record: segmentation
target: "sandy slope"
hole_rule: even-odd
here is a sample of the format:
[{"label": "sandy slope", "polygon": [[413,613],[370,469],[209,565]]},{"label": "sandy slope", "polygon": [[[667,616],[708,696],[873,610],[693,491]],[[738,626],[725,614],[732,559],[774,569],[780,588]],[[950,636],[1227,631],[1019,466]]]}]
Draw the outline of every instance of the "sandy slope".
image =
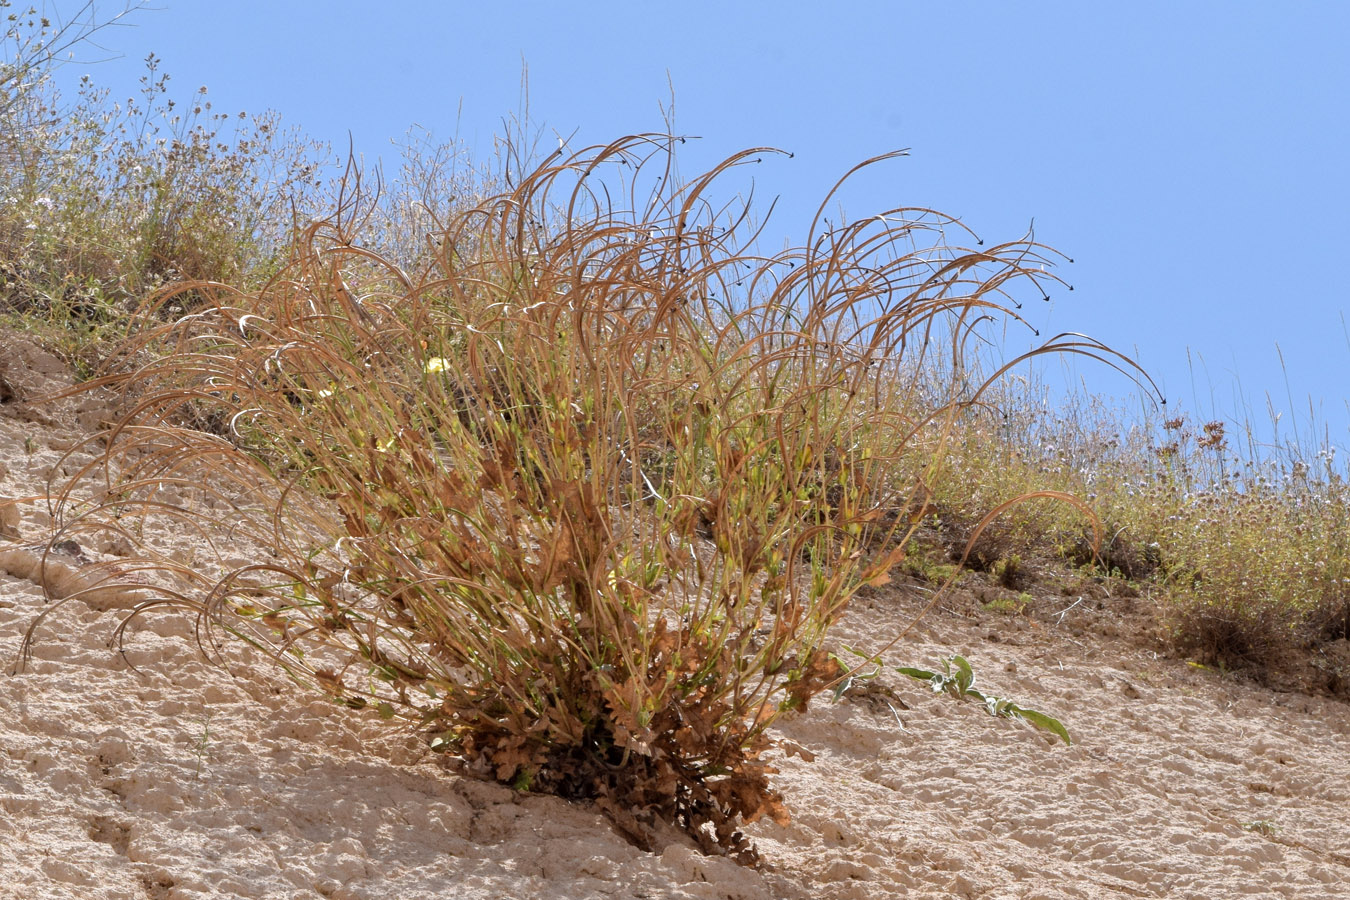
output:
[{"label": "sandy slope", "polygon": [[[965,652],[987,689],[1061,716],[1077,740],[1070,748],[1021,723],[997,720],[892,672],[835,705],[826,700],[780,731],[816,758],[784,757],[781,777],[795,821],[751,829],[772,869],[762,874],[698,854],[677,841],[657,855],[633,850],[592,810],[453,776],[412,743],[324,702],[295,696],[272,678],[238,683],[199,658],[188,623],[167,614],[149,614],[135,627],[124,662],[105,642],[125,611],[68,603],[41,630],[34,661],[21,675],[0,675],[0,898],[499,898],[885,898],[1350,897],[1350,706],[1339,701],[1273,692],[1155,656],[1138,643],[1104,635],[1101,622],[1130,622],[1127,600],[1097,597],[1060,617],[960,616],[939,612],[886,657],[895,664],[930,665],[942,654]],[[0,656],[9,668],[24,630],[46,603],[25,544],[41,539],[45,521],[30,505],[0,540]],[[11,399],[0,412],[0,497],[35,494],[73,434],[36,421]],[[878,592],[858,604],[839,632],[840,641],[863,646],[902,622],[920,601],[900,589]]]}]

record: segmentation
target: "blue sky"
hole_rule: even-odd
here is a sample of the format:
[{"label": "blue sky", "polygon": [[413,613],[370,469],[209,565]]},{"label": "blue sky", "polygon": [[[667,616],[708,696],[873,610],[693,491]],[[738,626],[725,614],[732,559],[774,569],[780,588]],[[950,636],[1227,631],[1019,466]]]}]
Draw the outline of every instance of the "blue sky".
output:
[{"label": "blue sky", "polygon": [[[1077,288],[1032,311],[1042,333],[1082,330],[1138,357],[1171,398],[1203,417],[1247,418],[1267,431],[1267,394],[1285,433],[1308,427],[1309,400],[1336,444],[1349,445],[1350,291],[1342,274],[1350,204],[1350,4],[1328,2],[934,3],[679,2],[669,3],[388,2],[380,5],[342,0],[159,0],[101,41],[121,59],[65,69],[64,78],[86,72],[118,93],[132,94],[146,52],[157,53],[178,97],[206,84],[218,109],[275,110],[314,136],[345,146],[348,131],[369,160],[416,123],[485,157],[504,119],[521,109],[521,63],[528,64],[530,118],[582,145],[664,127],[661,111],[674,85],[676,130],[702,139],[686,145],[680,168],[687,174],[744,147],[770,145],[794,152],[794,158],[768,160],[753,173],[758,197],[780,197],[770,232],[800,239],[824,192],[853,164],[883,151],[910,147],[910,156],[866,173],[842,198],[851,219],[898,205],[929,206],[959,216],[990,242],[1021,237],[1034,217],[1036,237],[1076,259],[1060,272]],[[1125,394],[1130,385],[1091,365],[1074,367],[1091,388]],[[1032,340],[1010,333],[1010,351]]]}]

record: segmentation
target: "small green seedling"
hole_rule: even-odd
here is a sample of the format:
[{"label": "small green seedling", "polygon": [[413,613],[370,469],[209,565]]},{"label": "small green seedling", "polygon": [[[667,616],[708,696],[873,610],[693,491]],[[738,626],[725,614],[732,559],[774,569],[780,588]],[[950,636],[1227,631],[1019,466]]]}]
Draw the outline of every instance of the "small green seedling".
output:
[{"label": "small green seedling", "polygon": [[194,774],[194,780],[199,780],[202,763],[208,752],[210,714],[208,710],[203,716],[201,720],[202,724],[202,732],[195,749],[196,763]]},{"label": "small green seedling", "polygon": [[1009,699],[986,695],[974,688],[975,676],[969,663],[963,656],[955,655],[941,660],[944,672],[940,673],[909,667],[897,667],[897,671],[916,679],[928,682],[935,693],[947,693],[962,699],[971,697],[983,703],[989,714],[996,717],[1017,718],[1049,731],[1062,739],[1067,745],[1071,745],[1070,735],[1064,725],[1058,720],[1044,713],[1023,707]]}]

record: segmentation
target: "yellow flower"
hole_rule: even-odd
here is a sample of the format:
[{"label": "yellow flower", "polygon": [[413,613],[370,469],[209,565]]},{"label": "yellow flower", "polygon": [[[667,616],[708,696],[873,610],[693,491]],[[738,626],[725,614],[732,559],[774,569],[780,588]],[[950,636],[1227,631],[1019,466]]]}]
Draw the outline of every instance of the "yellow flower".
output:
[{"label": "yellow flower", "polygon": [[424,367],[426,372],[431,373],[439,373],[445,371],[449,368],[450,362],[448,359],[441,357],[431,357],[426,362]]}]

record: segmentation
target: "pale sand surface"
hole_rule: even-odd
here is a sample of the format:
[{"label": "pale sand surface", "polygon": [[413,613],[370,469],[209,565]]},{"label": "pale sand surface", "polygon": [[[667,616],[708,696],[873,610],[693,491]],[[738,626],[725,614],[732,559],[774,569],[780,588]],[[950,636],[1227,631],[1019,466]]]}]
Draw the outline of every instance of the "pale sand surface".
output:
[{"label": "pale sand surface", "polygon": [[[931,666],[940,655],[963,652],[988,690],[1061,717],[1077,740],[1070,748],[1023,724],[989,718],[973,703],[958,703],[894,672],[836,704],[825,698],[779,731],[816,758],[783,757],[781,778],[793,824],[751,827],[770,869],[760,873],[696,853],[679,840],[657,854],[631,848],[594,810],[452,775],[412,741],[322,700],[298,695],[273,675],[238,681],[201,659],[188,621],[168,613],[149,613],[132,628],[125,662],[106,643],[125,611],[108,602],[66,604],[43,626],[28,670],[0,677],[0,900],[188,898],[858,898],[910,897],[1045,900],[1052,898],[1350,898],[1350,705],[1338,700],[1275,692],[1156,656],[1145,645],[1083,625],[1127,611],[1128,601],[1106,596],[1041,624],[1017,616],[960,617],[940,610],[886,655],[890,664]],[[0,656],[9,670],[26,627],[47,604],[30,550],[47,523],[31,504],[0,538]],[[77,433],[13,415],[0,418],[0,497],[35,495]],[[922,599],[890,588],[855,604],[837,640],[861,645],[896,630]]]}]

